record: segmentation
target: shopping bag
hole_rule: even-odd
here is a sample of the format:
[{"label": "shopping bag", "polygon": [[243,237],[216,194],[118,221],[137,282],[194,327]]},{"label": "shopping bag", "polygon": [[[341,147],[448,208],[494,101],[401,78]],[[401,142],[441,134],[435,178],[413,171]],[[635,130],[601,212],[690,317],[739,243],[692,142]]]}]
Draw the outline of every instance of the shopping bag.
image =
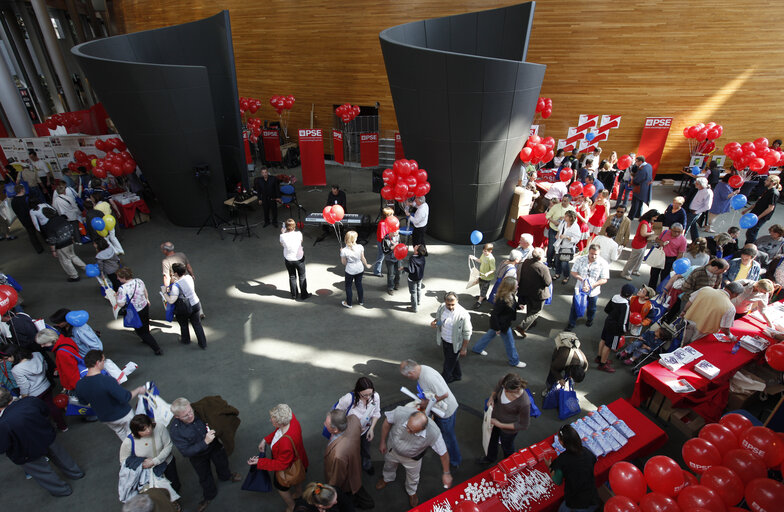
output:
[{"label": "shopping bag", "polygon": [[487,455],[491,434],[493,427],[491,423],[493,408],[492,406],[488,405],[485,411],[482,424],[482,445],[485,455]]},{"label": "shopping bag", "polygon": [[543,402],[542,409],[554,409],[558,407],[561,389],[560,385],[556,383],[555,385],[550,388],[544,398]]},{"label": "shopping bag", "polygon": [[553,286],[552,281],[548,286],[549,294],[548,298],[544,300],[544,305],[549,305],[552,303],[553,291]]},{"label": "shopping bag", "polygon": [[581,286],[574,294],[573,301],[576,317],[579,318],[585,315],[587,309],[587,305],[588,293],[582,290]]},{"label": "shopping bag", "polygon": [[124,317],[123,322],[124,327],[137,329],[142,327],[142,321],[136,309],[133,305],[129,296],[126,295],[126,313]]},{"label": "shopping bag", "polygon": [[167,303],[165,307],[165,318],[167,322],[171,322],[173,321],[175,316],[174,309],[174,304],[168,303]]},{"label": "shopping bag", "polygon": [[581,410],[580,408],[579,401],[573,387],[573,383],[570,378],[565,388],[561,390],[558,400],[559,419],[564,420],[572,416],[579,414]]},{"label": "shopping bag", "polygon": [[143,414],[154,420],[157,423],[168,426],[173,416],[170,408],[170,404],[165,401],[160,395],[159,391],[154,381],[149,381],[145,383],[146,390],[144,394],[139,395],[135,413],[138,414]]},{"label": "shopping bag", "polygon": [[660,269],[664,268],[665,264],[666,257],[664,252],[661,247],[656,246],[651,248],[645,258],[645,262],[652,268],[656,268]]},{"label": "shopping bag", "polygon": [[471,256],[469,255],[468,259],[469,275],[466,287],[466,289],[470,288],[478,284],[480,276],[479,275],[479,271],[478,267],[475,262],[471,260]]},{"label": "shopping bag", "polygon": [[530,414],[529,412],[530,417],[535,418],[539,417],[541,414],[541,410],[536,406],[534,398],[529,388],[526,388],[526,391],[529,397],[530,407]]},{"label": "shopping bag", "polygon": [[[256,465],[250,465],[248,473],[241,487],[242,490],[257,492],[268,492],[272,490],[269,472],[265,470],[259,470]],[[265,453],[259,453],[259,458],[265,458]]]}]

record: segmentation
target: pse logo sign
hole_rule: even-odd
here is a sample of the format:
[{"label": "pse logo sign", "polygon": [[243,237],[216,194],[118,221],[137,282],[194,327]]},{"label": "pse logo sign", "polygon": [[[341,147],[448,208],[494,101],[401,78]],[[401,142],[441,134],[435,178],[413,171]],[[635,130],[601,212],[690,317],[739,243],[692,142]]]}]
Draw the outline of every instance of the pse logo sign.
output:
[{"label": "pse logo sign", "polygon": [[278,131],[276,130],[263,130],[262,132],[262,136],[265,137],[277,137],[278,135]]},{"label": "pse logo sign", "polygon": [[342,141],[343,140],[343,136],[342,132],[338,131],[333,131],[333,136],[334,140],[338,141]]},{"label": "pse logo sign", "polygon": [[672,122],[672,118],[647,118],[645,124],[646,127],[655,128],[670,128]]},{"label": "pse logo sign", "polygon": [[373,133],[371,134],[362,134],[360,140],[362,142],[368,142],[377,141],[378,139],[378,134]]},{"label": "pse logo sign", "polygon": [[320,129],[303,129],[299,130],[299,137],[322,137],[322,130]]}]

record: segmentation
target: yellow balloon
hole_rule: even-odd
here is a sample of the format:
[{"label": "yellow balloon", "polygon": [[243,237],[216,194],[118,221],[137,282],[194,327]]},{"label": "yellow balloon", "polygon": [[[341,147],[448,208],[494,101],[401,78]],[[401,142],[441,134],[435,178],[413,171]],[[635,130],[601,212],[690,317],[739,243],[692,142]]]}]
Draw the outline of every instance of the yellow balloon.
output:
[{"label": "yellow balloon", "polygon": [[116,224],[116,219],[114,216],[110,215],[106,215],[102,218],[105,224],[105,231],[109,232],[110,231],[115,228]]},{"label": "yellow balloon", "polygon": [[97,163],[97,159],[92,159],[91,161],[91,165],[94,167],[96,167]]},{"label": "yellow balloon", "polygon": [[109,232],[108,230],[104,229],[96,232],[102,237],[104,237],[108,236]]}]

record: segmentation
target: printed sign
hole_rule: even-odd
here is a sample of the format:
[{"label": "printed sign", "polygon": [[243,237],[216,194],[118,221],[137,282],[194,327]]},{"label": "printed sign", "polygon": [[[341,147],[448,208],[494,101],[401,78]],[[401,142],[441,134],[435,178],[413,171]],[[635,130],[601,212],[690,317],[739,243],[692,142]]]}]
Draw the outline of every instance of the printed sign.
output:
[{"label": "printed sign", "polygon": [[282,157],[280,143],[279,133],[277,129],[262,129],[262,137],[264,149],[264,160],[268,162],[282,162]]},{"label": "printed sign", "polygon": [[654,178],[658,168],[671,126],[673,117],[649,117],[646,118],[637,152],[637,155],[641,155],[645,157],[647,162],[652,166]]},{"label": "printed sign", "polygon": [[335,163],[344,164],[344,155],[343,138],[343,134],[341,131],[333,129],[332,133],[333,137],[333,151]]},{"label": "printed sign", "polygon": [[323,135],[321,129],[301,129],[298,131],[299,139],[299,146],[301,155],[302,181],[303,185],[308,186],[322,186],[326,185],[325,165],[323,150]]},{"label": "printed sign", "polygon": [[361,167],[377,167],[379,164],[379,133],[360,133],[360,153]]},{"label": "printed sign", "polygon": [[395,132],[395,160],[404,159],[405,157],[404,149],[403,149],[401,137],[399,132]]}]

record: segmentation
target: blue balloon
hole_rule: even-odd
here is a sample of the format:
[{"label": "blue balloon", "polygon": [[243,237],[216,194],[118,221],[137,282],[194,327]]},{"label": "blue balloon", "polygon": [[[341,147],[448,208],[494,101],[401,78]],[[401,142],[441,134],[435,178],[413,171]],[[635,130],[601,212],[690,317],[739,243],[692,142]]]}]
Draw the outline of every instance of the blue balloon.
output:
[{"label": "blue balloon", "polygon": [[590,132],[585,135],[585,139],[590,142],[591,141],[595,138],[595,134]]},{"label": "blue balloon", "polygon": [[87,276],[90,277],[96,277],[100,275],[100,270],[97,264],[87,264],[86,267],[85,271]]},{"label": "blue balloon", "polygon": [[748,229],[754,227],[758,222],[758,217],[752,213],[748,213],[741,216],[739,223],[740,227],[744,229]]},{"label": "blue balloon", "polygon": [[7,183],[4,188],[7,197],[15,197],[16,193],[15,188],[15,184],[13,183]]},{"label": "blue balloon", "polygon": [[738,210],[744,207],[747,203],[747,198],[744,194],[739,194],[732,197],[730,203],[733,210]]},{"label": "blue balloon", "polygon": [[676,274],[682,275],[688,271],[691,265],[690,261],[686,258],[681,258],[676,260],[673,264],[672,268]]},{"label": "blue balloon", "polygon": [[701,171],[701,169],[697,166],[693,166],[691,169],[692,173],[695,175],[699,175]]},{"label": "blue balloon", "polygon": [[483,234],[481,231],[475,230],[471,232],[470,238],[471,242],[473,245],[477,245],[481,242],[483,238]]},{"label": "blue balloon", "polygon": [[66,320],[71,326],[78,327],[84,325],[89,320],[89,316],[88,312],[83,310],[77,311],[72,311],[66,314]]},{"label": "blue balloon", "polygon": [[91,227],[97,231],[101,231],[105,229],[105,223],[103,219],[99,217],[97,217],[91,220]]}]

